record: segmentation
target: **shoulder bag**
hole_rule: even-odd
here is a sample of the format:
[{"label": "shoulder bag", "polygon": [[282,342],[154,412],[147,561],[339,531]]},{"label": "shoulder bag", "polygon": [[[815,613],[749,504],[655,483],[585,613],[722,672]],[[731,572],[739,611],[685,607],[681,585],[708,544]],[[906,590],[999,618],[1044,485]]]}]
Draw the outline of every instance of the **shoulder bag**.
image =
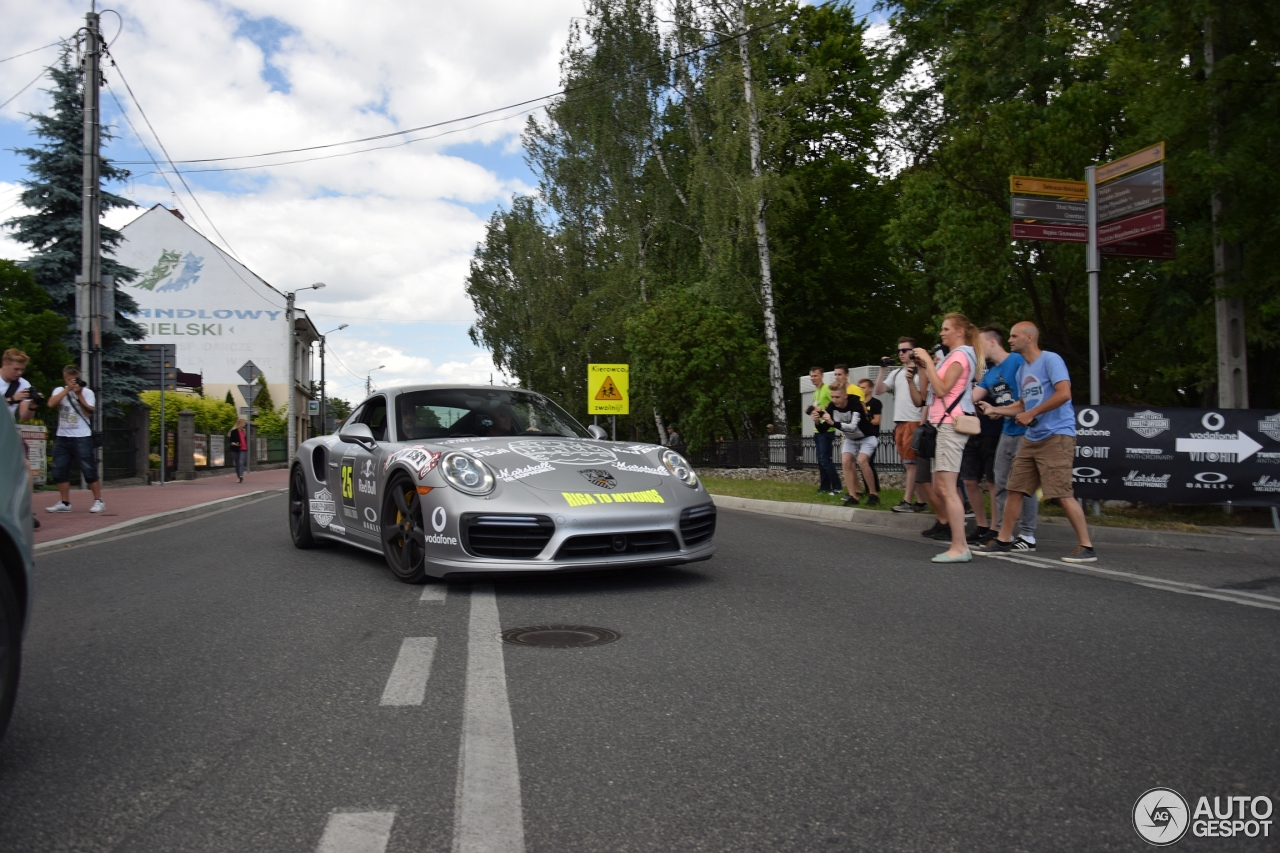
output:
[{"label": "shoulder bag", "polygon": [[[976,415],[963,412],[954,416],[953,425],[956,433],[968,436],[981,434],[981,422]],[[971,372],[970,391],[975,383],[972,378],[976,376],[976,365],[971,357]],[[955,399],[959,400],[964,395],[964,391]],[[969,358],[967,351],[965,358]]]},{"label": "shoulder bag", "polygon": [[104,447],[104,434],[100,431],[94,430],[92,420],[86,416],[77,403],[77,397],[69,387],[66,398],[72,407],[83,421],[88,424],[90,428],[92,445],[95,449]]}]

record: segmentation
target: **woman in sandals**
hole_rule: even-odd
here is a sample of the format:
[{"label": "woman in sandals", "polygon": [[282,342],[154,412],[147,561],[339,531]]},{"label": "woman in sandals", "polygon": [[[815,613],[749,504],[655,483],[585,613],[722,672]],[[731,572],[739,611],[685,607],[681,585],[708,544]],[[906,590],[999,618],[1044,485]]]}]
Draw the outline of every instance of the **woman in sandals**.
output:
[{"label": "woman in sandals", "polygon": [[974,414],[975,408],[971,393],[972,385],[982,377],[983,361],[978,357],[979,331],[963,314],[949,313],[943,321],[939,337],[949,353],[936,365],[928,350],[918,347],[914,351],[916,362],[927,383],[927,421],[937,428],[936,450],[933,465],[933,483],[940,515],[947,520],[952,545],[947,551],[932,558],[932,562],[945,563],[968,562],[972,557],[966,538],[963,500],[956,488],[963,452],[969,436],[955,432],[955,418],[961,414]]}]

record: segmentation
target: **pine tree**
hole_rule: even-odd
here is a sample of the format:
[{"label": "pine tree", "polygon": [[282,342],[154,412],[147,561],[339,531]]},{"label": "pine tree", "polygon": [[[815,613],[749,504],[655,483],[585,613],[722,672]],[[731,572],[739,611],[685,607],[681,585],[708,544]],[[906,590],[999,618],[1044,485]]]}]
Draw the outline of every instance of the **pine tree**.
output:
[{"label": "pine tree", "polygon": [[252,403],[253,407],[257,408],[261,411],[270,411],[274,412],[275,408],[265,376],[266,375],[259,374],[257,382],[260,388],[257,396]]},{"label": "pine tree", "polygon": [[[28,114],[35,126],[32,133],[44,141],[35,146],[14,150],[28,159],[29,179],[21,182],[25,189],[20,197],[24,206],[36,212],[9,220],[5,225],[13,229],[14,239],[31,247],[31,257],[22,264],[51,297],[53,309],[68,321],[63,338],[73,355],[78,358],[80,346],[75,319],[75,280],[81,271],[83,100],[79,72],[72,65],[70,49],[50,71],[54,86],[48,90],[54,101],[48,114]],[[124,240],[120,232],[103,225],[100,230],[102,249],[102,274],[115,276],[115,331],[103,333],[102,367],[104,388],[96,389],[104,400],[117,403],[132,399],[145,385],[140,375],[147,365],[146,356],[125,342],[144,338],[145,330],[126,316],[137,311],[136,301],[119,286],[136,278],[138,273],[108,256]],[[119,182],[128,178],[129,172],[102,158],[101,182]],[[132,201],[103,189],[101,193],[101,211],[135,206]],[[101,134],[104,142],[115,137],[104,127]]]},{"label": "pine tree", "polygon": [[235,401],[230,390],[227,390],[225,398],[225,402],[230,405],[235,406]]}]

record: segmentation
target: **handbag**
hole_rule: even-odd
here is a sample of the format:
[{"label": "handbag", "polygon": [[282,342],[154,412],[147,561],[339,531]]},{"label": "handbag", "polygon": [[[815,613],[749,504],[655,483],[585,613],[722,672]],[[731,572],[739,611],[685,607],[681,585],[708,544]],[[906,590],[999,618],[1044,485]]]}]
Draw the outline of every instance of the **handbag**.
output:
[{"label": "handbag", "polygon": [[970,436],[981,434],[981,422],[977,416],[963,413],[954,417],[953,422],[955,431],[959,434]]},{"label": "handbag", "polygon": [[[916,430],[912,438],[912,447],[920,458],[932,459],[936,456],[937,427],[927,420]],[[952,409],[963,395],[959,394],[944,410],[943,419],[950,414]],[[959,415],[952,420],[956,430],[960,432],[958,424],[961,417],[971,417],[980,430],[980,424],[974,416]]]}]

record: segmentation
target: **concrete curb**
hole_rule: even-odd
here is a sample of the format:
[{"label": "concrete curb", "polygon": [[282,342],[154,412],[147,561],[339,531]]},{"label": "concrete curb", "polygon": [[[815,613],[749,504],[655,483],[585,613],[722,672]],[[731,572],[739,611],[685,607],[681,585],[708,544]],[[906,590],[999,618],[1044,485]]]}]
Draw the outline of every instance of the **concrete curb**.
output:
[{"label": "concrete curb", "polygon": [[88,544],[98,539],[108,538],[123,533],[137,532],[171,523],[189,520],[255,501],[261,498],[283,493],[285,489],[255,491],[125,521],[103,528],[52,541],[35,544],[33,554],[37,556],[76,545]]},{"label": "concrete curb", "polygon": [[[1269,556],[1280,556],[1280,538],[1272,536],[1252,536],[1244,534],[1206,534],[1090,526],[1090,535],[1095,544],[1135,545]],[[818,504],[750,499],[712,494],[715,504],[719,507],[831,521],[849,522],[865,526],[918,532],[927,526],[926,519],[932,520],[932,514],[909,514]],[[1075,543],[1075,535],[1065,520],[1041,518],[1037,531],[1037,541]]]}]

